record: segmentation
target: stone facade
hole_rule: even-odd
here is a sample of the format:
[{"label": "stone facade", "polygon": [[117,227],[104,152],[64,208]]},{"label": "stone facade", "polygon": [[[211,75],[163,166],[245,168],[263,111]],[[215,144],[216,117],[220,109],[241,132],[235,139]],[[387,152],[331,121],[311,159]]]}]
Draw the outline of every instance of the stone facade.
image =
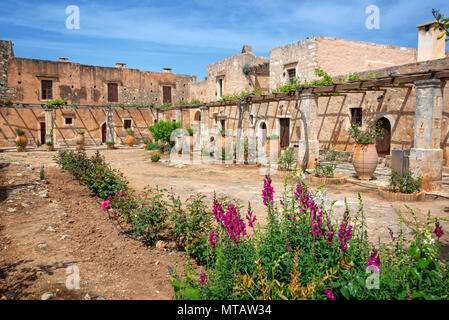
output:
[{"label": "stone facade", "polygon": [[190,99],[196,99],[205,102],[220,100],[222,96],[234,95],[239,94],[244,91],[251,91],[255,89],[266,91],[268,90],[268,72],[251,72],[248,74],[243,73],[243,67],[246,66],[250,68],[262,65],[268,62],[268,58],[255,56],[250,46],[244,46],[241,53],[224,59],[207,66],[207,75],[205,80],[190,85]]},{"label": "stone facade", "polygon": [[315,70],[317,67],[332,76],[345,75],[352,73],[399,65],[416,62],[416,50],[410,48],[398,47],[387,45],[381,45],[372,43],[324,37],[319,37],[313,37],[272,49],[270,52],[270,89],[273,90],[279,86],[284,85],[289,82],[289,77],[288,70],[294,69],[296,76],[300,82],[309,81],[316,79]]}]

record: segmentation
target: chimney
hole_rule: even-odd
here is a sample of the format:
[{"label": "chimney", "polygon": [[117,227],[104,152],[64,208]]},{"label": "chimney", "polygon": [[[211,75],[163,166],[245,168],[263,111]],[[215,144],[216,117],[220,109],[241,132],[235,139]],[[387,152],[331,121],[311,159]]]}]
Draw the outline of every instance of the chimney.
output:
[{"label": "chimney", "polygon": [[165,68],[163,68],[164,73],[171,73],[172,71],[172,69],[167,67]]},{"label": "chimney", "polygon": [[243,54],[246,53],[253,54],[252,47],[248,45],[243,45],[241,53]]},{"label": "chimney", "polygon": [[126,68],[126,63],[116,63],[116,68]]},{"label": "chimney", "polygon": [[64,57],[59,57],[59,61],[62,62],[67,62],[70,60],[68,58]]},{"label": "chimney", "polygon": [[418,41],[417,62],[424,61],[444,58],[446,57],[445,48],[445,36],[438,40],[438,36],[443,32],[440,28],[434,30],[438,25],[437,21],[434,21],[416,26],[418,29]]}]

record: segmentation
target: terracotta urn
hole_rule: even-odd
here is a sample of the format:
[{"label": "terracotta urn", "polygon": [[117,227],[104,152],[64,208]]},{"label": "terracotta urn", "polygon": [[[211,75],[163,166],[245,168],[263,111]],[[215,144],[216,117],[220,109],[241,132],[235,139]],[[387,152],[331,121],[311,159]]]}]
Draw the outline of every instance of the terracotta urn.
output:
[{"label": "terracotta urn", "polygon": [[19,152],[23,152],[25,148],[24,146],[16,146],[17,151]]},{"label": "terracotta urn", "polygon": [[84,134],[78,133],[77,134],[75,140],[75,142],[77,145],[84,146],[85,141]]},{"label": "terracotta urn", "polygon": [[24,144],[23,148],[25,148],[27,145],[27,140],[25,136],[23,135],[18,135],[16,138],[16,143],[20,143],[20,142]]},{"label": "terracotta urn", "polygon": [[265,146],[266,154],[268,158],[272,156],[271,155],[270,153],[271,151],[271,147],[277,145],[278,155],[281,153],[279,141],[279,139],[267,139],[266,142]]},{"label": "terracotta urn", "polygon": [[125,140],[126,145],[129,147],[133,147],[134,143],[135,143],[135,139],[133,135],[130,135],[128,134]]},{"label": "terracotta urn", "polygon": [[53,145],[49,146],[47,144],[46,149],[48,151],[53,151],[54,150],[54,146]]},{"label": "terracotta urn", "polygon": [[359,179],[364,180],[370,180],[373,175],[378,163],[378,156],[375,144],[359,144],[356,149],[354,153],[353,163],[354,167]]}]

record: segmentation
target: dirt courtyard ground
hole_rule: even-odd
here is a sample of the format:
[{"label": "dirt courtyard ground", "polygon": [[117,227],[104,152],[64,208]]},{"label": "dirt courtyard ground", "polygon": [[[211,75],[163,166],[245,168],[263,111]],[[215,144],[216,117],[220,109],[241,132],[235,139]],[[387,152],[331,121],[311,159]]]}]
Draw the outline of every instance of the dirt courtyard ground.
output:
[{"label": "dirt courtyard ground", "polygon": [[[115,231],[109,221],[95,205],[87,193],[87,189],[72,182],[70,177],[61,173],[52,159],[56,152],[33,151],[24,153],[10,152],[0,153],[0,163],[4,164],[0,171],[0,184],[3,193],[0,202],[1,271],[0,276],[0,295],[2,299],[39,299],[43,293],[59,291],[59,298],[83,298],[87,292],[92,298],[105,296],[109,299],[170,299],[172,292],[167,265],[173,266],[176,258],[183,260],[183,253],[161,249],[149,249]],[[167,161],[155,163],[151,162],[148,151],[140,149],[120,149],[116,150],[100,150],[107,162],[124,173],[132,188],[141,190],[148,185],[170,188],[183,199],[196,192],[202,192],[210,200],[215,192],[219,195],[223,194],[238,200],[246,207],[249,201],[259,221],[264,222],[266,215],[261,198],[264,177],[257,165],[188,165],[182,168],[175,167]],[[343,185],[327,187],[328,203],[337,200],[334,206],[335,217],[339,218],[344,210],[345,197],[353,215],[358,209],[358,193],[362,195],[364,210],[368,225],[370,239],[375,243],[380,236],[381,241],[389,241],[389,227],[396,233],[398,229],[398,211],[408,212],[404,205],[409,205],[423,220],[428,210],[435,216],[449,218],[449,201],[445,198],[426,197],[424,201],[407,203],[386,201],[378,195],[376,183],[363,184],[350,182]],[[64,286],[66,267],[76,263],[83,271],[82,290],[75,294],[65,291]],[[272,175],[276,202],[281,198],[283,189],[283,174]],[[38,181],[39,169],[44,164],[50,184],[44,185]],[[447,231],[443,238],[444,252],[449,246],[449,239]],[[23,289],[14,287],[25,281],[31,283]],[[7,193],[14,189],[23,190],[20,195]],[[443,230],[449,230],[449,223],[443,222]],[[30,194],[23,194],[24,188],[30,188]],[[61,240],[67,234],[71,240]],[[48,197],[41,197],[47,189]],[[88,150],[87,154],[93,154],[95,150]],[[166,155],[161,160],[169,160]]]}]

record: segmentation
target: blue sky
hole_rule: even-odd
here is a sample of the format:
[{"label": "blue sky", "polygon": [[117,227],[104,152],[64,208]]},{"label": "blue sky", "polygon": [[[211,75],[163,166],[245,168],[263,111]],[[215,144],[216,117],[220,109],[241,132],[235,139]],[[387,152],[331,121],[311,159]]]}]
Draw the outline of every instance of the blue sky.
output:
[{"label": "blue sky", "polygon": [[[417,31],[415,26],[433,19],[431,11],[434,7],[449,16],[449,0],[367,0],[349,1],[307,0],[303,1],[251,0],[232,1],[224,0],[167,1],[103,0],[36,1],[32,0],[2,0],[0,7],[0,38],[13,40],[15,56],[41,59],[56,60],[60,57],[69,57],[70,61],[93,65],[114,66],[116,62],[125,62],[129,68],[161,72],[164,67],[173,67],[173,72],[197,75],[199,81],[205,78],[207,65],[231,55],[239,53],[243,44],[252,45],[255,55],[268,56],[271,48],[300,40],[312,36],[325,36],[417,48]],[[365,28],[366,17],[365,8],[370,5],[377,5],[380,10],[380,30]],[[80,8],[80,30],[70,30],[66,28],[66,8],[71,4]]]}]

